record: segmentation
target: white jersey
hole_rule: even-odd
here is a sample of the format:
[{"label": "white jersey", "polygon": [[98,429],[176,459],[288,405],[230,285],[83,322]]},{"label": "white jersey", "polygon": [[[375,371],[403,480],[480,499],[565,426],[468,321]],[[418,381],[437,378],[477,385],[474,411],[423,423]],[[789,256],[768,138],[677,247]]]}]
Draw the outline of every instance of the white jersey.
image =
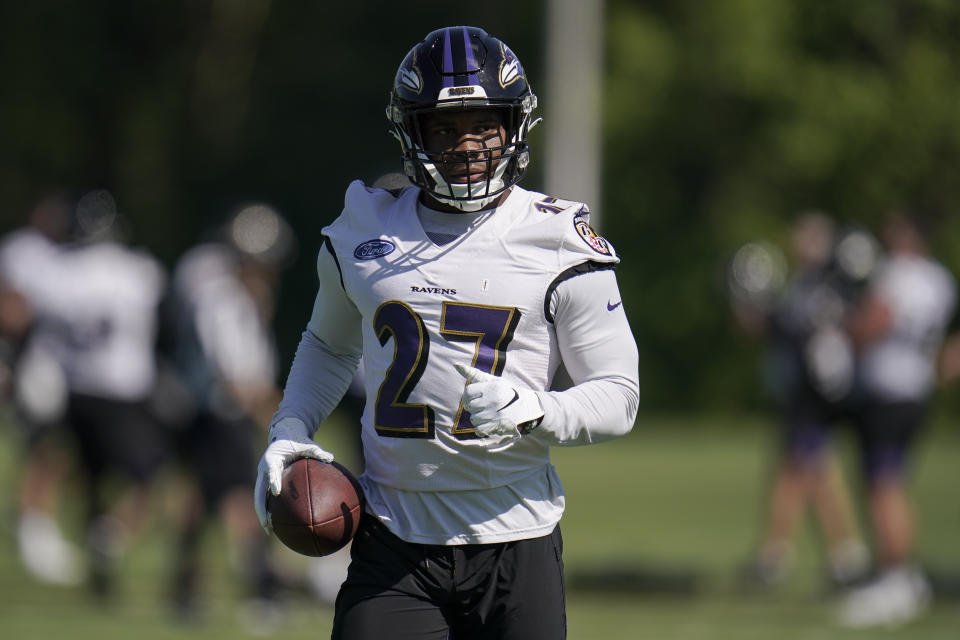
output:
[{"label": "white jersey", "polygon": [[158,304],[163,292],[165,276],[160,263],[150,255],[112,242],[101,242],[64,251],[60,259],[62,285],[54,311],[60,335],[57,353],[71,391],[121,401],[143,400],[152,390],[156,373],[155,346]]},{"label": "white jersey", "polygon": [[7,234],[0,242],[0,277],[11,287],[24,296],[31,308],[32,326],[16,362],[14,386],[14,394],[22,415],[29,420],[40,423],[50,423],[60,418],[66,407],[66,381],[55,350],[60,343],[61,332],[55,316],[64,285],[63,270],[60,263],[62,247],[34,228],[24,227]]},{"label": "white jersey", "polygon": [[61,272],[58,261],[63,249],[39,232],[31,228],[22,228],[7,234],[0,243],[0,276],[12,287],[25,296],[35,311],[42,313],[43,309],[57,298],[62,285]]},{"label": "white jersey", "polygon": [[276,353],[273,338],[266,325],[256,302],[240,278],[240,266],[233,252],[223,244],[207,243],[190,249],[180,260],[174,274],[174,287],[179,304],[177,326],[180,331],[177,347],[177,356],[185,377],[201,402],[208,402],[217,392],[225,380],[240,386],[259,387],[275,385]]},{"label": "white jersey", "polygon": [[953,278],[945,268],[928,258],[920,256],[895,256],[882,263],[871,286],[872,293],[885,303],[892,315],[892,329],[881,340],[869,346],[862,356],[862,379],[865,389],[874,396],[889,401],[921,401],[928,397],[935,385],[935,359],[954,309],[956,298],[956,286]]},{"label": "white jersey", "polygon": [[[611,269],[619,261],[612,247],[589,228],[587,207],[514,187],[506,201],[457,240],[439,247],[426,236],[415,212],[420,189],[410,187],[398,195],[355,182],[347,190],[344,213],[323,231],[328,240],[320,255],[321,290],[308,332],[345,353],[361,340],[367,402],[362,422],[366,469],[361,478],[371,512],[407,541],[437,544],[487,543],[545,535],[552,530],[564,509],[563,491],[548,456],[550,444],[585,444],[629,431],[636,413],[637,354]],[[546,412],[541,428],[522,438],[477,438],[460,401],[465,382],[453,366],[459,361],[537,391]],[[592,277],[596,295],[585,295],[594,310],[577,317],[553,317],[574,304],[566,283],[582,273]],[[570,348],[571,374],[582,386],[559,394],[547,392],[566,348]],[[326,250],[335,258],[341,292],[325,290],[324,264],[333,264]],[[297,415],[315,430],[315,419],[289,406],[290,382],[278,416]],[[603,364],[581,365],[581,354],[603,353]]]}]

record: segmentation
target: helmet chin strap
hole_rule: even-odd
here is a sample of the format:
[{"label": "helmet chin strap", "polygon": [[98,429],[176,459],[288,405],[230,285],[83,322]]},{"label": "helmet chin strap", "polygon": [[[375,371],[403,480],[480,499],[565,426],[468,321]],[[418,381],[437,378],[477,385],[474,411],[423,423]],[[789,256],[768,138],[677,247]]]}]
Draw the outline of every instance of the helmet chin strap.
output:
[{"label": "helmet chin strap", "polygon": [[[501,196],[505,189],[505,185],[502,178],[509,161],[499,162],[490,180],[469,184],[448,183],[444,178],[434,163],[423,162],[423,166],[435,183],[436,187],[428,192],[434,199],[465,212],[477,212]],[[454,197],[444,196],[441,191],[452,193]],[[492,195],[480,196],[473,194],[485,194],[492,193]]]}]

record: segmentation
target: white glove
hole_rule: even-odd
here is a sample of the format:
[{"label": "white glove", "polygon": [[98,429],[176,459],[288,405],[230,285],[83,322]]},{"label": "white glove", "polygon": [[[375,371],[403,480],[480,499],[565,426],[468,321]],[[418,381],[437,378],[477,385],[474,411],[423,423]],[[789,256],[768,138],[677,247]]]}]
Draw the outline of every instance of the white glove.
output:
[{"label": "white glove", "polygon": [[539,426],[544,414],[539,398],[529,389],[516,387],[501,378],[455,362],[455,368],[467,380],[462,398],[464,408],[470,412],[470,418],[477,435],[484,438],[496,435],[516,436],[525,434]]},{"label": "white glove", "polygon": [[268,534],[273,531],[266,505],[268,489],[273,496],[279,495],[282,485],[282,474],[285,466],[300,458],[313,458],[323,462],[331,462],[335,457],[314,443],[305,424],[299,419],[287,417],[274,424],[269,430],[269,443],[258,465],[256,486],[254,492],[254,506],[261,525]]}]

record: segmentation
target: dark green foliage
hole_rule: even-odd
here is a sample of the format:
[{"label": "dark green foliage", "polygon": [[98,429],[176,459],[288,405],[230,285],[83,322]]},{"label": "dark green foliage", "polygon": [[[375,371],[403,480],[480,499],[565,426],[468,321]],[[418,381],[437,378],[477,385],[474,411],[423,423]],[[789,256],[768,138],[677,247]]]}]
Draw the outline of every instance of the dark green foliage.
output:
[{"label": "dark green foliage", "polygon": [[[871,226],[891,207],[919,208],[933,219],[937,230],[936,253],[959,272],[960,129],[955,120],[960,100],[960,5],[946,0],[909,0],[833,2],[730,0],[720,2],[607,0],[604,188],[602,225],[626,260],[619,272],[628,310],[641,347],[644,406],[726,407],[760,403],[751,345],[732,339],[722,286],[724,262],[739,243],[761,237],[779,241],[792,214],[811,205]],[[13,228],[41,189],[54,185],[76,190],[107,185],[132,223],[135,238],[169,262],[240,201],[269,200],[288,216],[301,241],[299,260],[287,276],[277,323],[286,362],[312,305],[317,230],[338,213],[347,181],[397,170],[397,149],[382,113],[393,74],[404,52],[429,30],[450,23],[476,23],[510,43],[524,62],[535,88],[544,100],[546,2],[410,3],[199,2],[192,0],[129,2],[103,0],[82,3],[8,2],[0,4],[0,228]],[[540,189],[544,129],[533,132],[534,164],[526,186]]]},{"label": "dark green foliage", "polygon": [[956,208],[960,198],[960,130],[955,119],[960,95],[960,46],[954,34],[960,21],[960,7],[950,2],[756,2],[612,2],[608,3],[605,188],[605,229],[626,259],[619,276],[630,287],[631,320],[641,343],[647,404],[721,406],[754,402],[752,360],[731,336],[722,276],[723,263],[741,243],[761,238],[781,242],[788,220],[800,209],[819,207],[845,220],[873,226],[892,208],[909,208],[930,217],[937,232],[934,252],[956,272],[960,268]]}]

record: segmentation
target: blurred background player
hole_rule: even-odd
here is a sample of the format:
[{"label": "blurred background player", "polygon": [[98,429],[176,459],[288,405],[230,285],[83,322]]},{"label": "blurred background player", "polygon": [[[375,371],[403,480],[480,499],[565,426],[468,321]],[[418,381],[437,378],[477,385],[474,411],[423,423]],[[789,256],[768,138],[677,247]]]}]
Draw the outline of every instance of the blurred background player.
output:
[{"label": "blurred background player", "polygon": [[112,194],[100,188],[82,195],[75,208],[73,241],[60,256],[58,296],[51,306],[52,348],[64,372],[68,395],[66,422],[75,438],[86,498],[86,536],[91,586],[98,597],[114,595],[114,566],[130,536],[141,530],[151,512],[150,491],[166,457],[167,447],[164,435],[147,407],[156,379],[155,349],[158,305],[164,291],[166,276],[161,264],[148,252],[125,245],[123,223]]},{"label": "blurred background player", "polygon": [[178,447],[194,487],[183,510],[175,555],[174,604],[179,615],[189,618],[198,614],[201,540],[207,525],[215,515],[222,518],[234,569],[243,572],[251,597],[267,603],[275,597],[279,582],[268,552],[269,541],[255,517],[252,500],[257,449],[280,395],[276,382],[277,358],[272,322],[280,274],[292,259],[296,243],[288,223],[271,207],[257,204],[240,208],[212,240],[193,247],[184,254],[174,270],[172,294],[166,320],[170,326],[170,352],[179,381],[187,391],[189,404],[178,430]]},{"label": "blurred background player", "polygon": [[790,275],[788,280],[786,261],[775,247],[758,244],[747,245],[736,256],[731,273],[734,313],[744,329],[767,340],[764,380],[777,408],[782,438],[774,464],[760,540],[742,575],[748,586],[771,587],[785,579],[795,555],[795,542],[808,507],[812,507],[824,543],[831,583],[842,587],[867,574],[869,554],[858,532],[849,493],[837,455],[831,443],[831,426],[847,414],[853,383],[853,352],[843,327],[854,294],[853,279],[840,267],[834,251],[839,242],[834,222],[820,211],[802,212],[791,226],[789,238]]},{"label": "blurred background player", "polygon": [[863,398],[857,429],[877,566],[877,577],[869,584],[853,591],[842,606],[841,621],[848,626],[861,627],[902,623],[922,613],[931,599],[930,585],[914,558],[915,522],[906,487],[907,466],[913,446],[926,417],[929,402],[936,383],[936,358],[956,304],[956,285],[953,276],[929,255],[925,235],[914,219],[897,213],[886,220],[881,236],[888,254],[870,281],[868,292],[850,320],[850,332],[858,353],[858,384]]},{"label": "blurred background player", "polygon": [[24,449],[17,498],[17,542],[21,560],[31,575],[42,581],[59,584],[74,584],[80,580],[81,572],[76,551],[64,536],[58,523],[61,487],[70,467],[70,451],[61,425],[67,397],[62,371],[50,352],[51,323],[47,310],[57,300],[60,284],[59,259],[70,222],[71,204],[65,193],[52,192],[41,197],[29,213],[26,225],[9,233],[0,240],[0,338],[3,375],[0,388],[12,411],[11,420],[21,431]]}]

